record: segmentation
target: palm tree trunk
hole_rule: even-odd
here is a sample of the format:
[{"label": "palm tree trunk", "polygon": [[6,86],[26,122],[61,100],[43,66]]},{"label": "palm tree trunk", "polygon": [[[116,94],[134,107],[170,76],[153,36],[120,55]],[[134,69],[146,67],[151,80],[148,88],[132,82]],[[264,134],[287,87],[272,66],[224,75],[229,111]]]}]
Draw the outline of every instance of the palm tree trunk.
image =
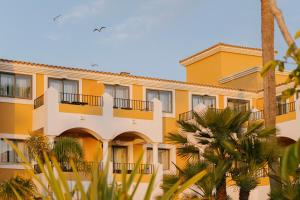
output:
[{"label": "palm tree trunk", "polygon": [[[274,18],[271,9],[269,0],[261,0],[261,21],[262,43],[262,49],[263,65],[274,59]],[[276,89],[275,74],[275,70],[269,70],[266,74],[263,81],[264,85],[264,114],[265,126],[268,128],[274,128],[276,125]],[[270,175],[275,173],[279,171],[279,166],[278,161],[274,161],[276,162],[270,163]],[[270,177],[271,192],[280,185],[274,179]],[[274,137],[269,139],[276,142],[276,138]]]},{"label": "palm tree trunk", "polygon": [[218,185],[217,184],[216,191],[216,200],[225,200],[227,199],[226,184],[226,177],[225,174],[222,178],[222,179]]},{"label": "palm tree trunk", "polygon": [[243,188],[240,188],[239,195],[239,200],[248,200],[249,199],[250,191],[246,190],[243,190]]}]

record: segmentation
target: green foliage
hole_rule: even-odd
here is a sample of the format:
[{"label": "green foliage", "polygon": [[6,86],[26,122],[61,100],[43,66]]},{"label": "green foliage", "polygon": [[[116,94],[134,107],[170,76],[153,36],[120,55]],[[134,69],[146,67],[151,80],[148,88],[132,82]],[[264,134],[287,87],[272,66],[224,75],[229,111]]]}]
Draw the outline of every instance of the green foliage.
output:
[{"label": "green foliage", "polygon": [[76,139],[69,137],[60,137],[60,138],[56,140],[52,151],[53,151],[53,154],[61,165],[66,168],[69,168],[69,161],[72,160],[76,165],[83,161],[84,155],[83,149],[82,148],[78,141]]},{"label": "green foliage", "polygon": [[[290,73],[286,82],[287,83],[293,82],[294,83],[292,87],[287,89],[282,93],[285,98],[286,98],[294,94],[295,94],[297,87],[300,83],[300,50],[297,46],[296,43],[291,44],[286,52],[286,54],[283,59],[284,60],[274,60],[267,63],[263,68],[260,75],[264,76],[269,70],[273,70],[278,69],[278,71],[282,72],[286,69],[286,64],[291,64],[293,65],[293,69]],[[300,37],[300,31],[298,31],[295,35],[295,40],[299,39]]]},{"label": "green foliage", "polygon": [[[208,172],[205,177],[195,184],[197,190],[190,188],[196,193],[204,198],[210,198],[216,196],[213,193],[214,189],[222,185],[226,185],[226,172],[230,172],[239,187],[245,191],[250,191],[257,186],[257,171],[265,167],[269,159],[274,157],[271,148],[266,148],[270,144],[267,138],[275,136],[276,129],[265,129],[262,123],[255,123],[249,122],[251,112],[240,112],[231,110],[228,108],[223,111],[217,111],[210,109],[203,113],[194,113],[195,121],[179,121],[180,128],[183,132],[170,134],[167,138],[172,143],[177,144],[177,154],[186,160],[186,166],[182,169],[178,168],[178,174],[165,177],[165,188],[167,188],[176,181],[180,180],[183,182],[193,174],[200,170],[202,166],[206,166]],[[199,147],[205,150],[200,154],[204,161],[199,161]],[[191,133],[195,143],[190,142],[188,138]]]},{"label": "green foliage", "polygon": [[283,155],[281,161],[280,173],[272,177],[276,180],[282,185],[282,188],[276,190],[271,193],[271,198],[273,199],[288,200],[293,200],[300,199],[300,172],[299,168],[300,164],[300,140],[298,140],[298,142],[294,144],[289,146],[284,150]]},{"label": "green foliage", "polygon": [[0,184],[0,199],[7,200],[24,199],[33,199],[34,195],[34,194],[36,191],[36,187],[32,181],[33,180],[23,178],[19,176],[17,176],[1,183]]},{"label": "green foliage", "polygon": [[[108,181],[109,177],[108,178],[109,163],[106,164],[104,170],[100,170],[98,166],[94,165],[89,175],[90,182],[86,191],[85,189],[74,161],[70,160],[70,164],[76,182],[74,188],[71,188],[67,181],[66,174],[63,172],[60,164],[54,155],[49,158],[48,154],[43,152],[44,163],[38,157],[37,162],[42,173],[46,180],[42,180],[39,175],[35,174],[33,167],[30,162],[27,161],[25,157],[15,145],[9,141],[5,141],[10,144],[24,163],[25,170],[26,168],[29,174],[36,183],[42,188],[45,193],[41,193],[34,190],[29,191],[36,197],[49,200],[55,199],[60,200],[70,200],[75,198],[85,200],[103,199],[104,200],[132,200],[136,192],[142,178],[145,174],[138,174],[139,166],[142,160],[143,155],[138,160],[133,171],[129,175],[122,169],[122,179],[121,183],[117,183],[115,176],[110,184]],[[177,195],[181,193],[189,187],[197,182],[204,177],[206,173],[205,169],[190,178],[184,184],[180,185],[177,183],[170,187],[170,190],[166,192],[163,196],[159,197],[160,200],[169,200],[173,195]],[[156,173],[155,171],[151,178],[149,184],[145,192],[145,196],[139,198],[141,199],[148,200],[152,198],[155,181]],[[19,185],[11,185],[11,188],[16,195],[16,199],[20,200],[25,198],[22,197],[22,190],[20,190]],[[134,180],[138,181],[134,184]],[[77,159],[77,156],[73,157]]]},{"label": "green foliage", "polygon": [[47,152],[45,153],[49,154],[51,149],[49,144],[48,139],[46,136],[40,135],[31,135],[26,141],[26,146],[27,146],[30,157],[34,159],[35,161],[40,160],[44,163],[43,152]]}]

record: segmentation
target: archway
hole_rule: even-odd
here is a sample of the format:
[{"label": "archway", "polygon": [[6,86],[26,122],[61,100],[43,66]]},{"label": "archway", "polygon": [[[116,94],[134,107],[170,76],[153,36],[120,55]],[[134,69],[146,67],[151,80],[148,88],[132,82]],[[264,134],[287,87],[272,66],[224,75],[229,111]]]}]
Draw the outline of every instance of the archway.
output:
[{"label": "archway", "polygon": [[[147,150],[147,146],[151,141],[148,137],[141,133],[128,131],[129,132],[125,132],[118,135],[112,140],[111,145],[111,159],[113,163],[113,169],[114,173],[121,173],[123,167],[124,168],[128,171],[129,174],[134,168],[136,163],[143,155],[143,163],[147,162],[146,161],[146,157],[145,152]],[[143,171],[143,173],[152,173],[152,165],[148,164],[142,164],[139,168],[139,170]]]},{"label": "archway", "polygon": [[277,141],[280,146],[282,147],[286,147],[292,144],[296,143],[296,142],[295,140],[288,137],[280,136],[278,138],[277,136]]},{"label": "archway", "polygon": [[57,138],[62,137],[69,137],[74,138],[79,142],[83,149],[84,153],[84,160],[89,162],[93,161],[98,162],[102,160],[102,144],[101,140],[98,135],[98,134],[91,130],[84,128],[73,128],[65,131],[60,134]]}]

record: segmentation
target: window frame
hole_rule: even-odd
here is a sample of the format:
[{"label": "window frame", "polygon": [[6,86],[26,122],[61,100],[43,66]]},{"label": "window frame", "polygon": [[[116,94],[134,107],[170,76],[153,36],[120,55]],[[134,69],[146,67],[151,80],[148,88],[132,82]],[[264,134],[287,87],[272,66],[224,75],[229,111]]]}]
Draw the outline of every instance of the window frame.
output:
[{"label": "window frame", "polygon": [[[115,95],[116,97],[116,88],[119,87],[127,88],[128,90],[128,96],[127,100],[130,99],[130,87],[125,85],[113,84],[104,84],[104,92],[106,90],[106,86],[110,86],[113,87],[113,96],[111,97],[116,98]],[[124,99],[126,98],[122,98],[120,99]]]},{"label": "window frame", "polygon": [[57,80],[62,82],[62,91],[63,89],[62,93],[64,94],[64,81],[73,81],[77,83],[77,93],[75,94],[79,94],[79,80],[69,79],[64,78],[60,78],[48,77],[48,89],[50,86],[50,81],[53,80]]},{"label": "window frame", "polygon": [[150,101],[152,100],[148,100],[148,92],[151,91],[158,92],[158,100],[160,100],[160,93],[163,92],[167,92],[171,94],[170,102],[171,104],[171,110],[169,111],[163,111],[163,113],[169,113],[167,114],[173,113],[173,105],[174,107],[173,102],[173,92],[169,90],[165,90],[155,89],[146,88],[146,101]]},{"label": "window frame", "polygon": [[195,94],[191,94],[191,107],[193,111],[194,107],[193,102],[193,97],[196,96],[205,97],[209,97],[214,98],[215,101],[214,102],[215,106],[214,104],[214,107],[209,107],[212,108],[217,108],[217,100],[216,96],[207,95]]},{"label": "window frame", "polygon": [[[168,153],[168,159],[169,157],[168,164],[168,168],[166,169],[162,169],[165,171],[169,171],[171,168],[171,149],[167,148],[158,148],[158,156],[157,154],[158,161],[161,165],[162,163],[159,162],[159,151],[167,151]],[[146,151],[148,154],[148,150],[151,150],[152,155],[153,153],[153,149],[152,147],[148,147],[147,146]],[[152,159],[151,163],[146,163],[149,164],[153,164],[153,156]],[[145,161],[148,162],[147,160]],[[147,159],[147,155],[146,156]]]},{"label": "window frame", "polygon": [[[5,148],[6,150],[6,151],[2,153],[6,153],[7,155],[6,161],[2,161],[1,156],[0,159],[0,164],[19,164],[23,163],[16,152],[15,152],[13,148],[11,148],[11,150],[7,147],[11,146],[5,142],[4,142],[3,138],[0,139],[3,145],[4,144],[7,146],[3,147],[5,146],[1,147],[0,145],[0,149]],[[20,142],[24,143],[25,151],[27,152],[23,152],[25,157],[26,155],[27,157],[28,158],[26,159],[31,160],[31,158],[29,154],[28,149],[25,144],[25,140],[19,139],[7,139],[15,145],[17,146],[17,143]],[[13,152],[13,161],[10,161],[10,156],[9,152]]]},{"label": "window frame", "polygon": [[[33,76],[28,74],[24,74],[16,73],[6,72],[0,71],[0,88],[1,86],[1,74],[12,75],[13,77],[13,94],[11,96],[7,95],[2,95],[0,92],[0,97],[14,98],[21,99],[32,100],[33,94]],[[26,97],[16,96],[16,83],[17,77],[28,77],[30,80],[30,90],[29,97]]]}]

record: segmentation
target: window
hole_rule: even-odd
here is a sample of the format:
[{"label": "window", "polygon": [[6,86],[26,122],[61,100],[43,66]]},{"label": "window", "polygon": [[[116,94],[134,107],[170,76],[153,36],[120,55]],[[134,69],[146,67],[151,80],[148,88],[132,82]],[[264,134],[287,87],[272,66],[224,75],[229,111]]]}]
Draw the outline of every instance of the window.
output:
[{"label": "window", "polygon": [[[158,151],[158,162],[163,165],[163,170],[169,170],[170,168],[170,150],[168,149],[159,148]],[[152,164],[153,162],[153,152],[152,148],[147,148],[147,162],[148,164]]]},{"label": "window", "polygon": [[27,99],[31,99],[32,95],[32,76],[28,75],[15,74],[3,73],[0,72],[0,96],[11,97],[22,98]]},{"label": "window", "polygon": [[160,100],[162,104],[162,108],[163,112],[170,113],[172,113],[172,93],[171,91],[153,90],[147,89],[146,92],[146,99],[147,101],[151,101],[155,98],[159,99]]},{"label": "window", "polygon": [[246,111],[250,110],[250,102],[249,100],[237,99],[233,99],[229,98],[227,101],[227,106],[233,110],[242,111]]},{"label": "window", "polygon": [[287,106],[286,102],[287,103],[285,98],[282,98],[281,94],[280,96],[276,96],[276,100],[277,110],[276,109],[277,115],[282,115],[287,113]]},{"label": "window", "polygon": [[197,105],[202,104],[210,108],[216,108],[216,98],[212,96],[204,95],[192,95],[192,108],[194,109]]},{"label": "window", "polygon": [[111,95],[114,99],[114,108],[126,108],[126,109],[130,108],[129,90],[129,88],[128,86],[114,85],[105,85],[105,92]]},{"label": "window", "polygon": [[[0,162],[3,163],[20,163],[21,161],[21,160],[17,155],[17,154],[10,145],[4,142],[5,141],[1,139],[0,142]],[[9,140],[12,142],[16,145],[21,152],[23,152],[25,157],[28,158],[29,158],[27,149],[23,140]]]},{"label": "window", "polygon": [[129,99],[129,88],[128,86],[114,85],[105,85],[105,92],[109,94],[114,98],[127,99]]},{"label": "window", "polygon": [[116,163],[128,163],[127,155],[128,156],[127,146],[113,146],[113,162]]},{"label": "window", "polygon": [[52,87],[58,91],[60,93],[77,94],[78,94],[78,81],[74,80],[62,79],[49,78],[48,85],[49,88]]}]

